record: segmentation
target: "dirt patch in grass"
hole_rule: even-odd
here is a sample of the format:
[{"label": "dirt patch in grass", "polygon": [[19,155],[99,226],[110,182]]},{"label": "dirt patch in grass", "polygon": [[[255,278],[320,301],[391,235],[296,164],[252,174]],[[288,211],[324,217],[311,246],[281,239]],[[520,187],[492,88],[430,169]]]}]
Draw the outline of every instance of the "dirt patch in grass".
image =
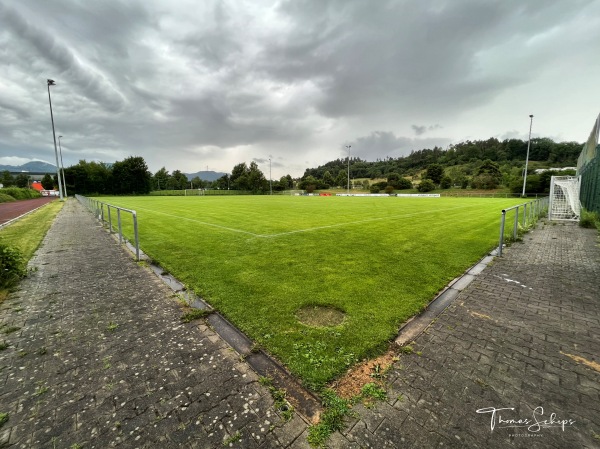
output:
[{"label": "dirt patch in grass", "polygon": [[387,372],[394,363],[399,360],[397,353],[393,349],[389,349],[386,353],[374,359],[365,361],[355,366],[346,373],[343,377],[332,383],[331,388],[341,397],[345,399],[350,399],[360,395],[363,387],[370,383],[384,380]]},{"label": "dirt patch in grass", "polygon": [[303,307],[297,311],[296,316],[301,323],[308,326],[317,327],[330,327],[339,325],[343,323],[345,316],[344,312],[336,308],[328,306],[311,305]]}]

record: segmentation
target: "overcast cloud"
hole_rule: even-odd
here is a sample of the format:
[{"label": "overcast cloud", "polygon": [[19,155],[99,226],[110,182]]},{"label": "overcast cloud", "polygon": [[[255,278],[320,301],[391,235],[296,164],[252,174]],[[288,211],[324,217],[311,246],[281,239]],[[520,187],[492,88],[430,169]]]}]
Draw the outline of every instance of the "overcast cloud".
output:
[{"label": "overcast cloud", "polygon": [[74,0],[3,0],[0,4],[0,163],[22,163],[36,159],[54,163],[54,156],[46,82],[47,77],[57,81],[51,92],[57,133],[62,135],[63,160],[68,167],[81,159],[111,162],[133,155],[144,157],[153,173],[162,167],[189,172],[207,169],[228,172],[238,162],[254,162],[268,175],[270,157],[273,176],[301,176],[305,169],[347,155],[346,145],[351,145],[351,154],[367,160],[401,156],[422,148],[444,147],[463,140],[512,137],[527,138],[530,114],[534,114],[533,135],[584,142],[600,110],[598,48],[600,40],[600,2],[593,0],[473,0],[397,1],[312,0],[266,1]]}]

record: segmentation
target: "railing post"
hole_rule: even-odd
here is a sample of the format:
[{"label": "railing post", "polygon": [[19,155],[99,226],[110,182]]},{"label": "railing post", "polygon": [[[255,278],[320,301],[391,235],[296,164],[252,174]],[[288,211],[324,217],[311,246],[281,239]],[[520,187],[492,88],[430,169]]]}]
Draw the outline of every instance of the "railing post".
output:
[{"label": "railing post", "polygon": [[500,236],[498,250],[498,255],[502,257],[502,252],[504,237],[504,228],[505,224],[506,210],[502,210],[501,220],[500,229]]},{"label": "railing post", "polygon": [[111,212],[110,205],[107,205],[108,216],[109,230],[109,234],[112,234],[112,223]]},{"label": "railing post", "polygon": [[515,241],[517,240],[518,230],[518,226],[519,210],[519,206],[517,206],[515,210],[515,216],[513,228],[513,240]]},{"label": "railing post", "polygon": [[139,238],[138,234],[138,230],[137,215],[135,211],[132,211],[134,228],[134,234],[136,250],[136,260],[139,261],[140,259]]},{"label": "railing post", "polygon": [[523,226],[525,229],[527,222],[527,203],[526,203],[522,206],[524,207],[523,212]]},{"label": "railing post", "polygon": [[120,208],[117,208],[117,213],[118,227],[119,239],[119,243],[122,244],[122,228],[121,219]]}]

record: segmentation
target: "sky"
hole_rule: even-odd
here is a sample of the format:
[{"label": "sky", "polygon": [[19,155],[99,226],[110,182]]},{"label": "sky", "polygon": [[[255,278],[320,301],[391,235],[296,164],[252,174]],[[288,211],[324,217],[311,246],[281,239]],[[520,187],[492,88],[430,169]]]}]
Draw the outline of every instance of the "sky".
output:
[{"label": "sky", "polygon": [[47,79],[56,80],[51,89],[52,110],[66,168],[80,160],[109,162],[142,155],[152,173],[162,168],[190,173],[202,170],[229,172],[237,163],[255,161],[267,177],[301,176],[306,169],[349,155],[371,161],[381,158],[406,156],[412,151],[490,137],[527,139],[532,124],[532,137],[549,137],[557,141],[585,142],[600,111],[599,90],[600,0],[396,0],[392,1],[342,0],[142,0],[0,0],[0,164],[18,165],[35,159],[55,163]]}]

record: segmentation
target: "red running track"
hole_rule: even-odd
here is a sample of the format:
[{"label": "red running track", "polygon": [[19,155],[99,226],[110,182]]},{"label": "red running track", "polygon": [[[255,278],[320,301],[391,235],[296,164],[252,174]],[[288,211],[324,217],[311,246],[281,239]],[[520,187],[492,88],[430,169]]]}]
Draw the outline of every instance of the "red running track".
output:
[{"label": "red running track", "polygon": [[43,197],[34,199],[20,200],[14,202],[0,203],[0,225],[1,225],[30,211],[57,199],[56,197]]}]

